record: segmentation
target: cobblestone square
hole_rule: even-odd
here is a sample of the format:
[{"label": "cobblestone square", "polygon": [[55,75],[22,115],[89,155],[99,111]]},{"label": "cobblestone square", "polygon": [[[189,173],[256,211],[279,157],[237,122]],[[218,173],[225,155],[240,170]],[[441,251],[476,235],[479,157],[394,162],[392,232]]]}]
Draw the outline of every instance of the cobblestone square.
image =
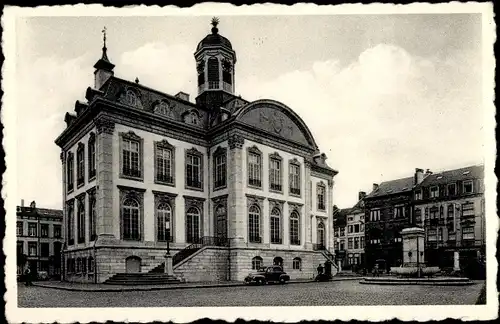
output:
[{"label": "cobblestone square", "polygon": [[474,305],[480,293],[483,282],[479,281],[470,286],[395,286],[363,285],[353,280],[321,283],[307,283],[280,285],[223,287],[144,291],[110,292],[87,292],[58,290],[34,286],[32,287],[18,286],[18,306],[22,308],[27,307],[197,307],[206,306],[210,307],[219,306],[343,306],[366,305]]}]

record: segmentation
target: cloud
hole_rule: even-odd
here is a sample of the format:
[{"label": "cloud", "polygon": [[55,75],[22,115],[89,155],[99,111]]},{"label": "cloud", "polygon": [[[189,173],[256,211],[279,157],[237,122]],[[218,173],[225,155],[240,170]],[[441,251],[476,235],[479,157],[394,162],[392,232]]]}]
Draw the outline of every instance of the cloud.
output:
[{"label": "cloud", "polygon": [[441,60],[437,58],[425,58],[414,56],[401,47],[388,44],[379,44],[362,52],[356,61],[342,68],[336,60],[315,63],[308,69],[293,71],[272,80],[242,79],[237,87],[245,97],[254,98],[270,97],[282,101],[296,111],[309,126],[322,150],[328,153],[330,165],[340,171],[336,181],[334,200],[341,206],[346,207],[356,202],[358,190],[370,191],[371,183],[411,175],[415,167],[443,168],[460,161],[467,163],[481,161],[482,155],[481,112],[479,106],[478,71],[464,67],[478,65],[471,55],[459,55]]},{"label": "cloud", "polygon": [[[430,168],[446,167],[450,162],[462,161],[466,163],[480,159],[482,151],[480,77],[478,60],[467,52],[444,58],[432,57],[424,58],[413,55],[401,47],[389,44],[379,44],[363,51],[355,61],[343,67],[335,57],[270,79],[257,75],[236,75],[236,90],[246,99],[270,98],[283,102],[299,114],[308,125],[322,150],[327,153],[330,165],[339,171],[334,189],[334,202],[344,208],[356,202],[358,190],[370,191],[371,183],[411,175],[415,167]],[[72,111],[75,99],[82,97],[86,88],[92,84],[94,57],[82,57],[67,61],[54,57],[40,59],[22,69],[19,78],[19,128],[30,132],[18,132],[19,190],[26,199],[36,198],[48,206],[61,207],[61,173],[58,147],[52,143],[64,128],[63,119],[65,111]],[[123,53],[116,61],[115,75],[132,81],[138,76],[141,84],[172,94],[183,91],[196,95],[196,75],[192,48],[182,45],[167,46],[161,43],[148,43],[134,50]]]}]

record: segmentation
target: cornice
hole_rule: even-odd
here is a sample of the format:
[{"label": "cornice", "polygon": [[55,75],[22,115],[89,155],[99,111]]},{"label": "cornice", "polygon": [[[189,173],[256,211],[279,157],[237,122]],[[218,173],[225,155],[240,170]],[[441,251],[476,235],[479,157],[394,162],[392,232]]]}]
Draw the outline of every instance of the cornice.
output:
[{"label": "cornice", "polygon": [[166,192],[164,191],[152,190],[153,195],[156,196],[167,196],[171,198],[174,198],[178,196],[178,194],[176,193]]},{"label": "cornice", "polygon": [[133,187],[121,185],[117,185],[117,188],[123,191],[134,191],[143,193],[146,192],[146,189]]}]

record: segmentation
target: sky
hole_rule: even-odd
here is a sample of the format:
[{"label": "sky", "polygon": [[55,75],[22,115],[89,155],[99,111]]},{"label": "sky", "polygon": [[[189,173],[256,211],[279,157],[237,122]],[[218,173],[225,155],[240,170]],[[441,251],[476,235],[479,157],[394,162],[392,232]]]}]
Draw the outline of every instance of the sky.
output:
[{"label": "sky", "polygon": [[[328,155],[327,163],[339,172],[335,179],[333,202],[341,208],[351,207],[357,200],[359,191],[371,192],[372,184],[412,175],[416,167],[436,171],[483,163],[484,134],[483,129],[481,16],[477,14],[406,14],[400,15],[251,16],[220,16],[219,32],[230,40],[237,55],[235,70],[236,93],[249,101],[265,98],[278,100],[291,108],[306,122],[322,151]],[[115,76],[131,80],[139,78],[141,84],[172,94],[182,91],[189,93],[193,101],[196,95],[196,68],[193,54],[199,41],[210,32],[210,16],[184,16],[146,17],[42,17],[20,18],[16,19],[16,73],[17,157],[18,201],[24,199],[26,204],[35,199],[39,207],[62,208],[62,188],[60,152],[54,141],[65,128],[64,113],[73,112],[75,100],[84,100],[85,90],[93,84],[93,65],[101,55],[103,26],[107,28],[108,57],[115,65]]]}]

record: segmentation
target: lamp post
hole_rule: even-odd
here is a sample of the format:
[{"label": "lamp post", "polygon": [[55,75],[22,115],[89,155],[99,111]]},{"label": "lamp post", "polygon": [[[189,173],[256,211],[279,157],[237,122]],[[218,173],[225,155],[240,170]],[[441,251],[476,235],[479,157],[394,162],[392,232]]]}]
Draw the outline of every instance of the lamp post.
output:
[{"label": "lamp post", "polygon": [[165,255],[165,262],[164,273],[168,276],[173,276],[173,270],[172,257],[170,254],[170,248],[169,244],[170,238],[170,221],[168,218],[165,223],[166,234],[167,242],[167,251]]}]

